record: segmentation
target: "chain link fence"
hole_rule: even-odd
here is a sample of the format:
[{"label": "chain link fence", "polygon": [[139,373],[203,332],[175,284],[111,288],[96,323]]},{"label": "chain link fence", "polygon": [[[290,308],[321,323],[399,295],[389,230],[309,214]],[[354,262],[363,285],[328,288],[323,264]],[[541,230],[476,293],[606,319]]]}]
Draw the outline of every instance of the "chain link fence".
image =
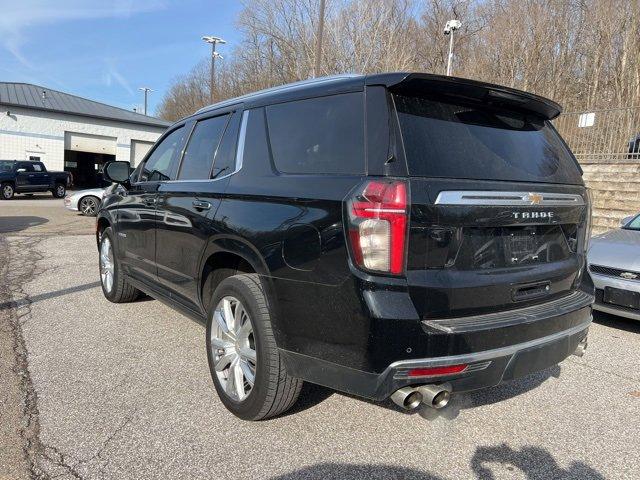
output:
[{"label": "chain link fence", "polygon": [[630,107],[628,108],[617,108],[578,112],[572,112],[564,113],[554,121],[555,126],[572,150],[577,159],[581,163],[587,163],[640,161],[640,107]]}]

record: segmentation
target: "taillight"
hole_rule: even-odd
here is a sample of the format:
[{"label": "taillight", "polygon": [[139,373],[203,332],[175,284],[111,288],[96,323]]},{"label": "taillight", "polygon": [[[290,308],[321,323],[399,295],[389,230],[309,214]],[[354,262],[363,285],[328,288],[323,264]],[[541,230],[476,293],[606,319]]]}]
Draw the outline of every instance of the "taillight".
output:
[{"label": "taillight", "polygon": [[460,364],[458,365],[454,365],[437,367],[421,368],[417,368],[410,370],[406,375],[410,377],[433,376],[440,376],[461,373],[467,369],[468,365],[464,364]]},{"label": "taillight", "polygon": [[394,180],[373,180],[365,183],[347,202],[349,236],[353,259],[356,265],[367,270],[398,275],[404,272],[406,242],[408,215],[408,205],[407,186],[404,181]]}]

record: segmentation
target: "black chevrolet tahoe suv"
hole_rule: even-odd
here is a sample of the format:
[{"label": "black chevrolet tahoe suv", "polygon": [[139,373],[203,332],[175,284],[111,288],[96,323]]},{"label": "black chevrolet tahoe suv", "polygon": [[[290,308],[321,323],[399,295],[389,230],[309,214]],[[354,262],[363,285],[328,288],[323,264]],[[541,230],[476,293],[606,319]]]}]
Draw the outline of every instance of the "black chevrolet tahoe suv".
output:
[{"label": "black chevrolet tahoe suv", "polygon": [[96,222],[103,295],[112,302],[128,302],[145,293],[206,324],[206,349],[213,381],[223,404],[239,418],[257,420],[281,414],[295,403],[304,380],[377,401],[389,398],[406,409],[446,406],[451,394],[493,386],[546,368],[585,350],[592,315],[593,285],[584,263],[590,227],[590,202],[579,165],[550,122],[562,110],[556,103],[528,93],[470,80],[415,73],[390,73],[364,76],[338,76],[305,81],[255,93],[207,107],[170,127],[131,176],[125,161],[107,165],[106,176],[120,185],[103,200]]},{"label": "black chevrolet tahoe suv", "polygon": [[71,186],[72,178],[70,173],[66,172],[58,172],[48,171],[42,162],[30,161],[0,160],[0,198],[7,200],[12,199],[15,193],[33,193],[50,191],[55,198],[64,198],[67,188]]}]

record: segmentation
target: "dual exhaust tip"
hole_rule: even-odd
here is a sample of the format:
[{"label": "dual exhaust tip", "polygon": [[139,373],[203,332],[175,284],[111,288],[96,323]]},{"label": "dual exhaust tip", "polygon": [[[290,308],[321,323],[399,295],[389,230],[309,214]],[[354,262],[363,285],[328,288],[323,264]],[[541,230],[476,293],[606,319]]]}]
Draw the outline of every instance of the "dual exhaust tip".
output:
[{"label": "dual exhaust tip", "polygon": [[424,385],[417,387],[404,387],[398,390],[391,395],[392,401],[397,405],[406,410],[413,410],[417,408],[422,404],[435,409],[439,409],[443,408],[448,404],[451,397],[451,393],[452,389],[450,384],[447,383],[439,385]]}]

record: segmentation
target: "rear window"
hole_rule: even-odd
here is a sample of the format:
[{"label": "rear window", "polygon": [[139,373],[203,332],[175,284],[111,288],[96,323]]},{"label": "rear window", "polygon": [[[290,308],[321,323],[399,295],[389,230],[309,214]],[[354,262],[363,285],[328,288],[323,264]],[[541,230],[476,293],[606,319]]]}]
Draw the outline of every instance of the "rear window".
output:
[{"label": "rear window", "polygon": [[581,174],[569,151],[548,122],[536,116],[496,110],[483,106],[469,106],[426,98],[394,95],[408,163],[409,175],[417,176],[578,184],[582,183]]},{"label": "rear window", "polygon": [[303,174],[362,174],[365,168],[364,151],[364,118],[362,93],[349,93],[297,101],[269,106],[266,110],[269,134],[275,165],[280,172]]}]

